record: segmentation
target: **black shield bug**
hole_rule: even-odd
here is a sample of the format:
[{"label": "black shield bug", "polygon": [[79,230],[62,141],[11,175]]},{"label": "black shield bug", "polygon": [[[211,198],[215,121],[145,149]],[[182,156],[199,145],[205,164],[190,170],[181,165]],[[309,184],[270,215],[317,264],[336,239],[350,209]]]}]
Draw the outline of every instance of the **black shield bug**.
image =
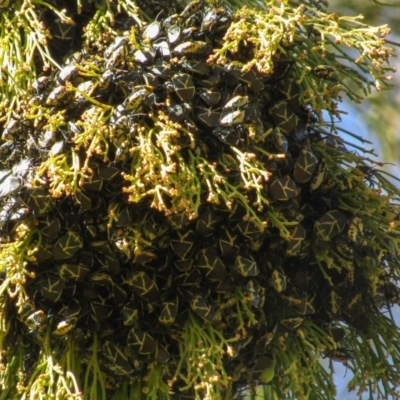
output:
[{"label": "black shield bug", "polygon": [[272,198],[275,200],[285,201],[292,198],[297,196],[298,192],[296,185],[289,175],[284,176],[284,177],[277,179],[270,185],[269,192]]},{"label": "black shield bug", "polygon": [[333,210],[326,213],[320,218],[316,222],[315,220],[314,228],[321,240],[330,240],[341,232],[344,228],[347,220],[345,215],[341,211]]},{"label": "black shield bug", "polygon": [[183,73],[179,74],[175,74],[171,80],[174,90],[181,100],[185,102],[189,102],[194,97],[195,91],[195,87],[192,78],[189,74]]},{"label": "black shield bug", "polygon": [[309,181],[312,177],[316,169],[318,162],[317,157],[310,151],[306,150],[302,150],[299,155],[295,163],[293,176],[295,181],[298,183],[305,183]]}]

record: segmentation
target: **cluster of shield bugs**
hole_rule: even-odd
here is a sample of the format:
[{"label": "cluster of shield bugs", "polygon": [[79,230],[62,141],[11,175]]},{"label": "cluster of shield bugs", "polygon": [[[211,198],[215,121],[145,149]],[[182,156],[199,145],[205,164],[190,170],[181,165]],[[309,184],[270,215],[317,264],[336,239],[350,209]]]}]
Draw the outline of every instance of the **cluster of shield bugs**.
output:
[{"label": "cluster of shield bugs", "polygon": [[[354,313],[366,307],[354,259],[374,257],[385,267],[388,250],[379,255],[367,246],[372,234],[362,214],[347,208],[338,182],[348,174],[324,156],[324,148],[336,158],[350,155],[340,139],[313,129],[312,109],[301,103],[302,87],[298,84],[287,60],[277,61],[275,74],[266,76],[253,69],[243,72],[237,65],[247,54],[232,54],[229,64],[208,62],[213,49],[220,48],[227,29],[235,17],[227,6],[195,0],[178,12],[136,28],[137,47],[128,31],[109,39],[97,52],[83,51],[68,58],[59,71],[40,76],[32,87],[32,98],[20,116],[13,115],[4,123],[0,156],[6,168],[1,171],[0,186],[2,242],[13,242],[22,223],[30,224],[37,250],[28,268],[38,274],[27,283],[27,294],[35,300],[18,309],[19,320],[36,346],[48,331],[52,341],[66,342],[63,338],[89,339],[94,331],[99,339],[100,361],[110,379],[128,381],[135,375],[147,376],[149,365],[159,364],[173,377],[180,354],[175,340],[183,338],[189,315],[204,332],[209,327],[221,329],[224,337],[234,334],[237,341],[230,357],[223,361],[239,387],[262,379],[271,353],[291,335],[306,332],[309,320],[324,331],[333,332],[329,321],[345,321],[356,326]],[[142,171],[150,164],[151,174],[157,175],[159,167],[153,167],[153,159],[174,161],[176,170],[188,168],[194,176],[206,163],[212,172],[198,180],[202,190],[196,215],[173,212],[177,202],[165,188],[154,195],[168,205],[168,216],[153,207],[148,195],[132,202],[127,199],[128,183],[124,177],[130,172],[141,189],[151,186],[153,177],[142,177]],[[370,299],[378,306],[399,301],[398,291],[383,277]],[[337,346],[325,352],[326,357],[348,363],[352,360],[343,335],[328,334]],[[339,79],[331,67],[319,65],[310,72],[313,78],[333,84]],[[204,201],[210,187],[221,181],[230,188],[229,207],[219,186],[218,202]],[[75,191],[57,194],[50,183],[55,170],[60,172],[60,186],[69,183]],[[25,146],[29,138],[37,139],[38,157],[33,164]],[[34,171],[50,158],[55,161],[47,173],[35,180]],[[398,208],[382,213],[381,221],[398,222]],[[188,191],[183,182],[177,181],[168,188],[171,193]],[[260,181],[254,171],[261,165],[270,178]],[[268,207],[248,209],[264,195]],[[329,280],[328,261],[336,272],[334,283]],[[359,163],[359,176],[372,174]],[[174,170],[165,168],[164,177],[173,176]],[[65,29],[60,40],[70,40]],[[83,363],[88,364],[91,357],[82,356]],[[183,127],[177,136],[175,126]],[[161,132],[169,139],[163,143]]]}]

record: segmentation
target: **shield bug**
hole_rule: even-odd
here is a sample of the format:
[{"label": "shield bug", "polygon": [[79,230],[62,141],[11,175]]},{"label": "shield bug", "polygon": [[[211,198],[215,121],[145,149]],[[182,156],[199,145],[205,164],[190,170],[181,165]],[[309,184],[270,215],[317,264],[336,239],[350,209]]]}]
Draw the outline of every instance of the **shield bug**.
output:
[{"label": "shield bug", "polygon": [[195,114],[198,120],[206,126],[209,127],[214,127],[219,125],[220,121],[220,113],[212,110],[201,107],[196,107],[195,110]]},{"label": "shield bug", "polygon": [[179,230],[183,228],[189,224],[189,219],[187,215],[187,213],[183,212],[171,215],[167,217],[168,222],[174,229]]},{"label": "shield bug", "polygon": [[206,272],[206,277],[210,280],[219,282],[224,280],[227,276],[227,274],[224,263],[222,261],[218,256],[215,247],[210,246],[201,250],[197,253],[196,262],[196,266],[200,269]]},{"label": "shield bug", "polygon": [[298,190],[295,183],[288,174],[286,176],[277,179],[271,184],[269,188],[269,192],[271,196],[274,200],[284,201],[288,200],[297,196]]},{"label": "shield bug", "polygon": [[182,21],[182,16],[181,18],[179,14],[173,14],[168,17],[164,19],[163,24],[163,26],[168,28],[169,27],[175,24],[180,24]]},{"label": "shield bug", "polygon": [[113,283],[112,287],[111,288],[111,296],[113,301],[115,305],[119,307],[123,305],[126,301],[128,296],[126,291],[120,287],[120,285]]},{"label": "shield bug", "polygon": [[245,277],[249,277],[256,276],[259,274],[259,268],[255,259],[249,254],[240,254],[235,258],[234,267],[235,265],[235,270],[241,275]]},{"label": "shield bug", "polygon": [[138,86],[140,87],[135,87],[133,93],[126,99],[124,103],[126,112],[137,110],[147,97],[152,93],[153,89],[152,87],[142,86]]},{"label": "shield bug", "polygon": [[221,98],[221,93],[214,91],[203,89],[199,92],[200,97],[207,105],[211,107],[219,103],[219,102]]},{"label": "shield bug", "polygon": [[38,246],[38,250],[35,252],[35,256],[36,262],[41,263],[51,258],[52,256],[53,244],[50,243],[50,240],[46,241],[47,240],[42,240],[42,242],[40,246]]},{"label": "shield bug", "polygon": [[193,260],[191,259],[180,259],[174,261],[174,264],[177,269],[182,272],[189,271],[192,267],[193,264]]},{"label": "shield bug", "polygon": [[48,76],[40,76],[32,85],[33,89],[38,93],[36,94],[41,94],[47,87],[50,81],[50,80]]},{"label": "shield bug", "polygon": [[130,284],[131,284],[135,292],[141,297],[149,301],[155,301],[159,294],[159,290],[155,281],[148,276],[145,272],[140,271],[133,274],[130,280]]},{"label": "shield bug", "polygon": [[339,176],[332,177],[334,176],[329,176],[331,177],[326,178],[320,189],[322,193],[326,193],[330,191],[338,185],[338,178],[340,182],[340,178],[337,177]]},{"label": "shield bug", "polygon": [[221,253],[224,258],[232,258],[238,253],[239,249],[240,240],[238,234],[232,230],[224,226],[222,226],[219,231],[219,235],[218,240]]},{"label": "shield bug", "polygon": [[347,153],[348,151],[345,145],[341,139],[333,136],[328,136],[324,141],[324,142],[327,147],[330,147],[336,149],[338,152],[343,153]]},{"label": "shield bug", "polygon": [[244,106],[248,103],[248,96],[241,96],[239,95],[234,97],[226,103],[223,107],[223,109],[227,110],[236,109],[240,108]]},{"label": "shield bug", "polygon": [[364,228],[363,221],[360,217],[353,217],[350,222],[350,225],[347,234],[348,237],[351,241],[356,242],[358,241],[360,233],[362,233]]},{"label": "shield bug", "polygon": [[180,103],[175,103],[168,107],[168,116],[172,122],[178,122],[187,118],[189,115],[191,111],[191,107],[189,103],[184,103],[178,104]]},{"label": "shield bug", "polygon": [[203,319],[209,322],[213,322],[214,320],[214,312],[211,306],[202,295],[195,295],[190,302],[190,306],[193,311],[199,316]]},{"label": "shield bug", "polygon": [[122,45],[112,52],[106,63],[106,68],[109,69],[121,67],[125,62],[128,54],[128,49],[126,45]]},{"label": "shield bug", "polygon": [[62,19],[57,18],[52,21],[51,26],[51,33],[52,37],[62,40],[70,41],[74,39],[74,37],[76,34],[76,23],[71,20],[70,21],[66,21]]},{"label": "shield bug", "polygon": [[221,75],[219,71],[214,71],[204,79],[202,79],[198,82],[203,86],[209,88],[213,88],[217,86],[220,83],[221,79]]},{"label": "shield bug", "polygon": [[77,233],[70,231],[58,240],[55,244],[53,250],[53,255],[56,260],[71,258],[75,253],[83,247],[83,242],[81,237]]},{"label": "shield bug", "polygon": [[29,208],[33,210],[38,214],[42,214],[46,213],[53,207],[54,203],[52,196],[48,192],[47,190],[40,188],[33,189],[28,189],[23,192],[20,197],[24,204]]},{"label": "shield bug", "polygon": [[194,97],[195,91],[195,87],[193,83],[192,77],[188,74],[184,73],[175,74],[171,80],[171,82],[176,93],[183,102],[188,102]]},{"label": "shield bug", "polygon": [[341,299],[339,297],[335,290],[331,290],[329,294],[324,300],[323,302],[325,309],[329,315],[337,315],[340,310]]},{"label": "shield bug", "polygon": [[117,374],[117,375],[130,376],[134,373],[134,369],[130,364],[126,356],[121,349],[109,341],[105,341],[102,347],[102,354],[112,365],[113,372]]},{"label": "shield bug", "polygon": [[27,320],[27,319],[29,316],[34,314],[36,310],[36,308],[34,304],[28,301],[26,301],[19,306],[18,310],[18,314],[17,318],[21,321],[25,323]]},{"label": "shield bug", "polygon": [[294,79],[284,79],[277,84],[276,87],[279,96],[282,100],[286,100],[293,111],[298,111],[300,107],[300,86],[296,83]]},{"label": "shield bug", "polygon": [[109,58],[112,54],[115,51],[122,46],[125,46],[127,42],[128,38],[125,36],[119,36],[114,39],[114,41],[108,47],[104,52],[104,54],[105,58]]},{"label": "shield bug", "polygon": [[337,251],[344,259],[349,260],[353,259],[354,254],[353,249],[351,243],[343,237],[339,237],[335,242],[335,248]]},{"label": "shield bug", "polygon": [[[311,298],[310,298],[305,295],[295,300],[297,300],[295,303],[291,303],[292,307],[296,308],[301,314],[302,315],[311,315],[315,313],[315,309],[313,305],[313,303],[315,296]],[[282,298],[284,297],[282,294]]]},{"label": "shield bug", "polygon": [[251,217],[247,219],[242,221],[241,221],[236,225],[235,229],[239,231],[242,235],[251,240],[257,240],[261,238],[264,231],[264,227],[261,224],[254,220],[255,219]]},{"label": "shield bug", "polygon": [[183,273],[178,276],[178,283],[181,287],[189,289],[191,288],[198,287],[200,284],[202,280],[202,276],[200,272],[197,268],[192,268],[191,270],[183,272]]},{"label": "shield bug", "polygon": [[233,77],[235,78],[239,78],[241,76],[241,72],[240,67],[237,66],[232,63],[228,63],[223,66],[224,71],[228,73]]},{"label": "shield bug", "polygon": [[164,364],[168,362],[170,358],[170,354],[166,348],[159,343],[157,343],[157,347],[155,355],[155,360],[156,360],[158,364]]},{"label": "shield bug", "polygon": [[8,196],[20,190],[23,186],[23,182],[21,178],[17,176],[12,175],[8,175],[0,184],[0,198]]},{"label": "shield bug", "polygon": [[336,343],[342,341],[344,338],[346,334],[346,332],[343,328],[337,327],[329,327],[325,329],[325,331]]},{"label": "shield bug", "polygon": [[94,297],[97,299],[90,302],[90,305],[94,315],[99,321],[105,320],[112,315],[114,309],[111,305],[107,303],[106,299],[103,299],[101,296],[97,295]]},{"label": "shield bug", "polygon": [[41,293],[44,298],[53,302],[57,302],[60,298],[64,289],[65,285],[64,281],[61,277],[53,275],[49,275],[41,280],[40,289]]},{"label": "shield bug", "polygon": [[68,134],[72,137],[74,138],[79,135],[83,133],[83,128],[75,123],[71,121],[69,121],[68,124]]},{"label": "shield bug", "polygon": [[208,33],[218,32],[226,28],[232,19],[232,15],[226,7],[223,6],[219,7],[209,7],[206,11],[203,17],[201,26],[200,31],[203,32],[210,32]]},{"label": "shield bug", "polygon": [[128,133],[130,123],[129,122],[129,118],[125,115],[124,115],[126,111],[125,106],[122,104],[117,106],[112,117],[111,116],[110,132],[112,136],[113,142],[117,147],[120,142],[120,137],[124,138],[124,134]]},{"label": "shield bug", "polygon": [[156,350],[157,342],[150,334],[141,330],[136,327],[132,327],[128,334],[127,341],[128,346],[132,348],[138,353],[144,355],[153,354]]},{"label": "shield bug", "polygon": [[102,286],[106,286],[110,287],[113,286],[114,283],[112,279],[108,274],[101,272],[96,272],[89,276],[89,281],[96,285]]},{"label": "shield bug", "polygon": [[178,310],[178,304],[179,306],[178,297],[177,297],[172,301],[166,301],[162,303],[161,310],[160,314],[158,318],[159,322],[165,325],[169,325],[173,323],[175,321]]},{"label": "shield bug", "polygon": [[326,65],[319,65],[312,69],[312,72],[317,78],[327,80],[333,82],[338,82],[339,78],[339,74],[337,70],[334,67]]},{"label": "shield bug", "polygon": [[160,22],[158,21],[154,21],[146,27],[142,35],[143,39],[147,39],[151,41],[152,41],[158,38],[160,35],[162,31],[162,27]]},{"label": "shield bug", "polygon": [[185,70],[190,72],[190,73],[199,75],[204,76],[208,76],[210,73],[211,68],[210,67],[206,62],[205,60],[195,60],[193,61],[187,61],[183,62],[183,66]]},{"label": "shield bug", "polygon": [[293,176],[295,181],[302,184],[307,182],[311,179],[318,164],[318,160],[316,156],[310,151],[302,150],[299,155],[295,163]]},{"label": "shield bug", "polygon": [[274,128],[270,136],[274,144],[278,150],[278,151],[282,151],[283,153],[287,153],[288,149],[288,141],[286,137],[282,134],[279,128]]},{"label": "shield bug", "polygon": [[400,289],[392,282],[386,282],[382,287],[384,298],[385,301],[390,304],[399,304],[400,293]]},{"label": "shield bug", "polygon": [[292,111],[286,101],[280,101],[270,108],[269,112],[274,122],[281,130],[285,134],[289,134],[296,130],[298,124],[298,120],[296,114],[292,112]]},{"label": "shield bug", "polygon": [[[164,41],[157,41],[157,42],[153,44],[153,46],[161,56],[164,60],[169,60],[171,57],[171,53],[169,45],[167,41],[166,40]],[[159,75],[157,71],[157,69],[152,69],[152,70],[155,75]]]},{"label": "shield bug", "polygon": [[320,188],[324,181],[325,181],[327,169],[327,165],[325,163],[321,162],[320,162],[317,167],[313,177],[310,182],[310,183],[309,187],[311,192],[315,191],[319,188]]},{"label": "shield bug", "polygon": [[38,310],[31,314],[27,317],[25,322],[29,329],[33,330],[40,329],[38,330],[43,330],[46,326],[47,323],[47,319],[46,315],[43,310]]},{"label": "shield bug", "polygon": [[86,102],[87,98],[91,97],[96,88],[95,82],[93,80],[90,80],[82,82],[76,87],[76,90],[74,94],[74,101],[78,103],[79,104]]},{"label": "shield bug", "polygon": [[78,191],[77,190],[74,196],[73,195],[74,201],[74,203],[78,206],[79,206],[82,211],[90,210],[92,206],[92,202],[90,197],[81,190]]},{"label": "shield bug", "polygon": [[101,76],[100,75],[98,89],[102,92],[106,91],[110,86],[110,85],[114,78],[114,74],[112,70],[109,69],[105,70]]},{"label": "shield bug", "polygon": [[51,106],[56,106],[67,100],[68,94],[69,94],[66,86],[58,86],[53,89],[53,90],[48,96],[46,100],[46,105]]},{"label": "shield bug", "polygon": [[112,166],[111,165],[109,166],[103,166],[99,168],[99,175],[100,179],[102,179],[106,181],[112,181],[113,179],[118,177],[120,173],[120,169]]},{"label": "shield bug", "polygon": [[133,56],[135,61],[136,62],[140,64],[147,65],[152,64],[156,55],[156,49],[152,48],[143,48],[145,49],[140,49],[135,52]]},{"label": "shield bug", "polygon": [[263,345],[266,347],[271,343],[275,336],[278,329],[278,324],[276,324],[272,330],[271,332],[267,332],[262,338],[263,341]]},{"label": "shield bug", "polygon": [[4,128],[2,136],[2,139],[5,140],[13,141],[20,127],[20,121],[15,119],[11,118]]},{"label": "shield bug", "polygon": [[245,111],[241,110],[235,110],[237,111],[230,112],[221,117],[220,124],[223,126],[230,126],[239,124],[243,122],[245,117]]},{"label": "shield bug", "polygon": [[66,320],[72,320],[76,321],[76,320],[81,312],[81,308],[80,304],[77,299],[72,299],[67,305],[63,305],[63,306],[58,313],[58,315],[63,317],[65,321]]},{"label": "shield bug", "polygon": [[40,134],[38,142],[39,147],[44,148],[50,147],[51,146],[55,143],[56,139],[57,132],[53,130],[45,130]]},{"label": "shield bug", "polygon": [[63,153],[64,149],[65,142],[62,140],[60,141],[58,141],[53,144],[50,150],[50,154],[54,157],[55,157]]},{"label": "shield bug", "polygon": [[187,5],[181,13],[180,16],[182,18],[187,18],[193,14],[198,13],[196,12],[200,11],[203,6],[204,2],[204,0],[194,0]]},{"label": "shield bug", "polygon": [[277,292],[280,293],[286,290],[287,286],[287,279],[281,267],[276,267],[272,272],[271,277],[271,281],[272,285]]},{"label": "shield bug", "polygon": [[84,179],[81,185],[81,189],[90,192],[100,192],[103,187],[103,181],[99,176],[99,175],[96,169],[91,176],[86,179]]},{"label": "shield bug", "polygon": [[318,235],[320,239],[325,240],[330,240],[341,232],[344,228],[346,224],[346,217],[341,211],[333,210],[326,213],[314,223],[314,228]]},{"label": "shield bug", "polygon": [[109,210],[114,214],[115,220],[115,226],[119,227],[124,228],[130,225],[132,221],[132,218],[131,211],[128,207],[124,207],[120,208],[118,205],[117,208],[112,209],[112,207],[109,207]]},{"label": "shield bug", "polygon": [[171,45],[174,45],[178,43],[181,37],[181,27],[178,25],[172,25],[167,29],[167,33],[168,41]]},{"label": "shield bug", "polygon": [[112,255],[113,251],[108,241],[106,240],[100,240],[96,241],[92,241],[91,244],[92,248],[94,251],[103,255]]},{"label": "shield bug", "polygon": [[337,348],[329,351],[324,354],[323,358],[330,358],[335,361],[341,362],[345,365],[348,366],[349,360],[350,362],[353,358],[351,355],[351,350],[341,347],[342,348]]},{"label": "shield bug", "polygon": [[56,329],[52,331],[52,335],[59,336],[64,336],[68,334],[72,329],[74,329],[76,323],[76,319],[72,318],[73,319],[64,320],[57,324]]},{"label": "shield bug", "polygon": [[143,249],[140,254],[136,254],[134,257],[134,260],[135,264],[146,264],[152,261],[156,256],[156,254],[152,251]]},{"label": "shield bug", "polygon": [[246,83],[251,90],[257,93],[259,93],[264,89],[264,85],[262,81],[257,75],[257,73],[253,70],[249,70],[243,74],[239,74],[238,79],[241,81]]},{"label": "shield bug", "polygon": [[139,318],[139,312],[138,305],[131,301],[122,306],[121,315],[124,327],[125,326],[129,326],[134,325],[138,322]]},{"label": "shield bug", "polygon": [[220,221],[220,219],[216,213],[209,207],[206,210],[201,213],[197,221],[196,228],[196,233],[197,233],[204,237],[208,237],[212,235]]},{"label": "shield bug", "polygon": [[62,293],[63,297],[68,298],[74,298],[76,294],[77,290],[77,286],[75,282],[71,281],[72,282],[66,282],[65,286]]},{"label": "shield bug", "polygon": [[176,231],[170,241],[171,247],[174,252],[178,257],[182,258],[186,258],[193,246],[195,238],[195,233],[191,230],[185,231],[187,232],[182,232]]},{"label": "shield bug", "polygon": [[83,264],[63,264],[58,267],[58,274],[62,279],[67,280],[71,279],[76,280],[82,280],[89,274],[90,268]]},{"label": "shield bug", "polygon": [[302,243],[303,243],[306,237],[306,231],[302,224],[298,224],[295,228],[292,233],[291,238],[287,244],[286,253],[289,256],[296,256],[300,254],[301,252]]},{"label": "shield bug", "polygon": [[387,210],[385,210],[382,214],[389,222],[396,221],[400,221],[400,205],[398,204],[390,204]]},{"label": "shield bug", "polygon": [[78,72],[78,68],[75,66],[71,65],[67,65],[59,71],[57,78],[57,82],[61,85],[68,81],[71,81]]},{"label": "shield bug", "polygon": [[262,307],[263,303],[263,301],[262,297],[265,296],[265,289],[259,286],[258,283],[252,280],[249,280],[243,288],[243,292],[245,293],[246,297],[246,301],[248,301],[255,307]]},{"label": "shield bug", "polygon": [[175,47],[173,52],[177,55],[188,55],[193,54],[204,53],[206,49],[208,46],[206,42],[198,41],[189,41],[182,43]]}]

